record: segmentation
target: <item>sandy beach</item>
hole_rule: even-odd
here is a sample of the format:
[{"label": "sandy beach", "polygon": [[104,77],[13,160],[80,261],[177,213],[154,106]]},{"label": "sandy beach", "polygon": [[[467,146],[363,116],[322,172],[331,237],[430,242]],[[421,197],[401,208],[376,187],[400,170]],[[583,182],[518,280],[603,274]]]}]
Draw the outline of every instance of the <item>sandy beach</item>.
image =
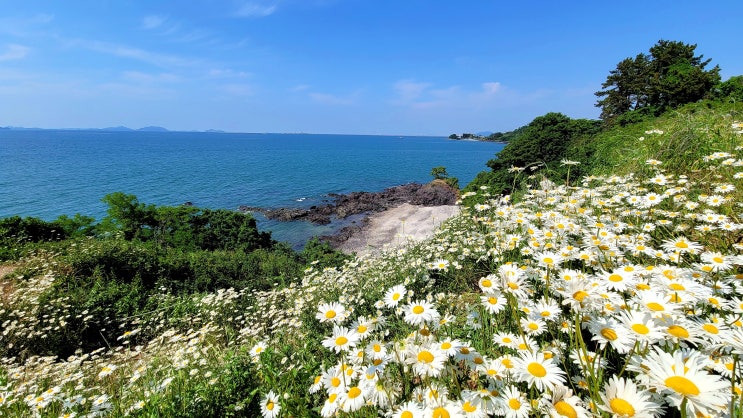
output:
[{"label": "sandy beach", "polygon": [[396,207],[371,215],[367,224],[358,232],[354,234],[347,240],[338,246],[339,250],[348,253],[354,252],[360,255],[375,254],[386,248],[393,248],[414,241],[418,241],[431,237],[436,229],[442,222],[459,213],[460,209],[457,205],[429,206],[422,206],[405,203]]}]

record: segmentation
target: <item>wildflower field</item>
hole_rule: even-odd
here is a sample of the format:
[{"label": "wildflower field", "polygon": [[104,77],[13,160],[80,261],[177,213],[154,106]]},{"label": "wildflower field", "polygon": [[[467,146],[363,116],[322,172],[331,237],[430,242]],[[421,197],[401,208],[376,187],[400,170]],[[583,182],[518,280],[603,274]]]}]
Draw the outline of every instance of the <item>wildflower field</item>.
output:
[{"label": "wildflower field", "polygon": [[339,268],[309,267],[299,280],[267,290],[228,289],[176,297],[163,290],[157,308],[146,315],[120,320],[117,340],[91,352],[79,350],[65,358],[22,354],[69,323],[85,324],[86,310],[49,294],[64,267],[51,252],[39,251],[18,262],[14,273],[0,280],[1,350],[5,350],[0,369],[0,416],[41,416],[258,416],[436,417],[736,417],[743,416],[743,256],[740,190],[743,186],[742,124],[728,115],[703,115],[682,115],[659,126],[648,126],[612,150],[628,158],[621,166],[605,168],[606,173],[554,184],[535,174],[522,173],[527,186],[517,199],[490,195],[487,188],[462,195],[462,214],[446,222],[431,239],[373,256],[352,258]]}]

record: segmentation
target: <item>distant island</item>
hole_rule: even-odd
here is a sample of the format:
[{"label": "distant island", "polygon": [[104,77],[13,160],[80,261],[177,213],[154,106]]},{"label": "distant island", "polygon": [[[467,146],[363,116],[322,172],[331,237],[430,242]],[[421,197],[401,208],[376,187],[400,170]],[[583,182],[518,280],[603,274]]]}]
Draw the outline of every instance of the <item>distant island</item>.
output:
[{"label": "distant island", "polygon": [[[35,131],[46,130],[82,131],[118,132],[180,132],[178,131],[172,131],[166,128],[158,126],[148,126],[136,129],[134,129],[124,126],[119,126],[100,128],[34,128],[10,126],[6,126],[4,127],[0,127],[3,130],[31,130]],[[188,131],[191,132],[223,133],[226,131],[214,129],[210,129],[203,131]]]},{"label": "distant island", "polygon": [[507,143],[511,140],[520,135],[525,127],[521,127],[512,131],[504,132],[489,132],[489,131],[474,133],[451,134],[448,138],[454,140],[471,140],[493,142]]}]

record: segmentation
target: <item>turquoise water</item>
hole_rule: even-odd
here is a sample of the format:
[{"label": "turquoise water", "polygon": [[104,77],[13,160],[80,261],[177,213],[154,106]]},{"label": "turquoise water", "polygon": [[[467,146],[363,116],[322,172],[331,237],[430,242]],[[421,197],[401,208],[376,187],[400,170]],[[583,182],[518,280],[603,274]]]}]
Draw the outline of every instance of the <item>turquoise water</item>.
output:
[{"label": "turquoise water", "polygon": [[[61,131],[53,130],[33,131],[0,130],[0,217],[19,215],[52,220],[62,214],[72,215],[79,213],[101,219],[107,207],[100,201],[104,195],[117,191],[136,195],[141,202],[160,205],[178,205],[188,201],[199,207],[235,209],[242,205],[264,207],[310,206],[323,203],[330,193],[346,193],[354,191],[378,191],[393,185],[431,181],[430,170],[436,166],[445,166],[449,174],[460,179],[460,185],[467,185],[479,171],[487,170],[485,163],[502,148],[502,144],[452,140],[436,137],[280,134],[239,134],[217,133]],[[330,234],[339,225],[317,226],[301,222],[282,223],[270,221],[257,216],[263,229],[272,231],[276,239],[297,245],[314,235]]]}]

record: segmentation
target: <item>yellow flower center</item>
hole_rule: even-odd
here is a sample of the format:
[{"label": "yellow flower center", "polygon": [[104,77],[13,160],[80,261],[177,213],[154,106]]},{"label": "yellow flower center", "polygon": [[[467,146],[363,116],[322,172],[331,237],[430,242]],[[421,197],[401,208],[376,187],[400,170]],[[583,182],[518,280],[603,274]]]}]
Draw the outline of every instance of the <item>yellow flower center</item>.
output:
[{"label": "yellow flower center", "polygon": [[421,305],[417,305],[413,307],[412,312],[415,314],[421,314],[423,313],[425,309]]},{"label": "yellow flower center", "polygon": [[684,328],[680,326],[676,325],[672,325],[668,327],[668,333],[678,338],[688,338],[689,336],[689,332]]},{"label": "yellow flower center", "polygon": [[660,304],[656,302],[651,302],[646,305],[651,311],[656,311],[656,312],[665,310],[663,306]]},{"label": "yellow flower center", "polygon": [[554,262],[554,260],[553,259],[549,257],[545,257],[543,260],[545,264],[553,264]]},{"label": "yellow flower center", "polygon": [[539,363],[535,362],[531,362],[527,367],[528,372],[533,375],[540,378],[546,376],[547,372],[545,368]]},{"label": "yellow flower center", "polygon": [[328,399],[329,403],[334,403],[338,395],[336,394],[338,393],[331,393]]},{"label": "yellow flower center", "polygon": [[402,418],[414,418],[414,416],[412,412],[408,411],[404,411],[400,416]]},{"label": "yellow flower center", "polygon": [[272,401],[268,401],[268,403],[266,405],[266,409],[270,411],[272,411],[274,409],[275,405]]},{"label": "yellow flower center", "polygon": [[331,386],[336,387],[338,387],[341,383],[341,382],[340,378],[336,377],[333,377],[331,380]]},{"label": "yellow flower center", "polygon": [[716,263],[723,263],[724,261],[725,260],[721,257],[713,257],[712,260]]},{"label": "yellow flower center", "polygon": [[382,348],[380,344],[374,344],[373,347],[373,351],[378,353],[381,352]]},{"label": "yellow flower center", "polygon": [[433,362],[434,358],[433,354],[431,352],[427,351],[424,350],[419,353],[417,357],[418,361],[421,362],[425,363],[429,363]]},{"label": "yellow flower center", "polygon": [[644,283],[638,283],[636,287],[637,287],[638,290],[646,290],[650,289],[650,286],[648,284]]},{"label": "yellow flower center", "polygon": [[373,362],[372,362],[374,366],[376,366],[380,365],[383,361],[382,359],[374,359]]},{"label": "yellow flower center", "polygon": [[470,351],[468,347],[464,347],[460,348],[460,353],[464,355],[466,355],[470,353]]},{"label": "yellow flower center", "polygon": [[614,398],[609,401],[609,405],[613,412],[620,416],[627,417],[633,417],[635,414],[635,410],[633,406],[627,401],[623,399],[619,398]]},{"label": "yellow flower center", "polygon": [[518,284],[517,284],[513,282],[508,282],[507,284],[509,288],[513,290],[517,290],[519,288]]},{"label": "yellow flower center", "polygon": [[506,358],[507,359],[503,359],[501,363],[502,363],[503,366],[509,369],[513,368],[513,364],[511,360]]},{"label": "yellow flower center", "polygon": [[364,325],[359,325],[357,328],[357,332],[359,333],[363,333],[367,331],[368,327]]},{"label": "yellow flower center", "polygon": [[329,310],[325,313],[325,317],[328,319],[330,319],[335,318],[337,314],[336,313],[334,310]]},{"label": "yellow flower center", "polygon": [[541,314],[542,317],[548,317],[552,314],[548,311],[542,311]]},{"label": "yellow flower center", "polygon": [[573,294],[573,298],[578,301],[581,302],[589,295],[587,292],[581,290],[579,291],[578,291]]},{"label": "yellow flower center", "polygon": [[715,334],[715,335],[719,333],[719,329],[714,325],[709,323],[705,324],[704,324],[702,328],[707,332],[711,334]]},{"label": "yellow flower center", "polygon": [[685,396],[689,396],[690,395],[695,396],[700,394],[699,388],[690,380],[682,376],[671,376],[665,380],[665,385],[676,392]]},{"label": "yellow flower center", "polygon": [[633,331],[637,332],[636,333],[644,335],[649,333],[649,328],[643,324],[633,324],[631,327]]},{"label": "yellow flower center", "polygon": [[685,290],[685,287],[682,285],[678,283],[673,283],[669,285],[669,287],[670,289],[676,291],[681,291]]},{"label": "yellow flower center", "polygon": [[617,339],[618,337],[616,333],[613,329],[607,328],[603,328],[600,332],[602,336],[608,340],[613,341]]},{"label": "yellow flower center", "polygon": [[555,409],[560,415],[571,418],[577,418],[578,415],[576,410],[572,406],[566,402],[561,400],[554,405]]},{"label": "yellow flower center", "polygon": [[399,300],[401,296],[401,294],[399,293],[394,293],[392,296],[392,300],[395,301]]},{"label": "yellow flower center", "polygon": [[514,410],[518,410],[521,406],[521,402],[515,398],[511,398],[508,402],[509,407]]},{"label": "yellow flower center", "polygon": [[492,287],[492,282],[490,280],[486,279],[483,279],[481,285],[483,287],[488,288]]},{"label": "yellow flower center", "polygon": [[475,412],[477,409],[478,408],[474,405],[473,405],[468,401],[462,405],[462,407],[464,411],[469,413],[471,412]]},{"label": "yellow flower center", "polygon": [[335,343],[337,346],[341,346],[346,344],[347,342],[348,344],[348,339],[344,336],[340,336],[336,338]]},{"label": "yellow flower center", "polygon": [[539,328],[537,324],[533,322],[532,322],[528,324],[528,328],[532,330],[537,330]]},{"label": "yellow flower center", "polygon": [[435,418],[450,418],[450,415],[448,411],[443,407],[437,407],[433,412],[432,417]]},{"label": "yellow flower center", "polygon": [[498,302],[498,298],[492,296],[488,298],[488,302],[493,305],[496,305]]},{"label": "yellow flower center", "polygon": [[348,394],[348,398],[351,399],[357,398],[357,397],[361,395],[362,391],[357,387],[353,387],[349,390]]},{"label": "yellow flower center", "polygon": [[686,249],[689,247],[687,243],[683,241],[680,241],[675,243],[675,247],[678,248],[682,249]]},{"label": "yellow flower center", "polygon": [[441,344],[441,349],[446,350],[450,349],[452,346],[450,342],[445,342]]},{"label": "yellow flower center", "polygon": [[609,281],[616,282],[620,282],[624,279],[623,278],[621,275],[614,273],[615,274],[611,274],[608,278]]}]

